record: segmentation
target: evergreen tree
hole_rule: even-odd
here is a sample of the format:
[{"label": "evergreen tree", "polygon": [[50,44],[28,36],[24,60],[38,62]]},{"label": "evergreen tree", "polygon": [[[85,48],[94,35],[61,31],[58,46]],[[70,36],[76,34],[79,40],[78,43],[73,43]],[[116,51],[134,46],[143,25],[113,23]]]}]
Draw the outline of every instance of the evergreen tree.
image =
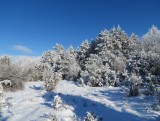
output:
[{"label": "evergreen tree", "polygon": [[77,59],[82,70],[84,70],[84,65],[86,60],[89,56],[91,47],[90,42],[89,44],[88,40],[84,40],[86,41],[83,41],[81,45],[79,46],[76,52],[77,54]]}]

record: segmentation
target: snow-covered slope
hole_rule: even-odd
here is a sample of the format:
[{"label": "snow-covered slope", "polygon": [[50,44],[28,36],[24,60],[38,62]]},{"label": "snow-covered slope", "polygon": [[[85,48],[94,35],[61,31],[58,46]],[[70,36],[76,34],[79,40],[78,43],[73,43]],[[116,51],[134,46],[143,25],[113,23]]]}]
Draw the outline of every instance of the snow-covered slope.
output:
[{"label": "snow-covered slope", "polygon": [[[0,120],[3,121],[49,121],[50,115],[53,114],[57,116],[59,121],[74,121],[76,120],[83,121],[85,115],[87,111],[92,112],[100,117],[105,121],[156,121],[157,116],[160,115],[160,113],[153,112],[147,108],[149,104],[148,99],[142,97],[130,98],[126,97],[124,93],[122,92],[120,88],[114,87],[108,87],[110,88],[102,87],[79,87],[70,81],[60,81],[57,86],[54,92],[47,92],[43,90],[43,82],[30,82],[26,83],[25,87],[26,88],[22,91],[11,93],[5,93],[5,97],[8,103],[8,107],[3,108],[0,114]],[[63,102],[61,107],[58,109],[54,109],[53,99],[58,93]]]}]

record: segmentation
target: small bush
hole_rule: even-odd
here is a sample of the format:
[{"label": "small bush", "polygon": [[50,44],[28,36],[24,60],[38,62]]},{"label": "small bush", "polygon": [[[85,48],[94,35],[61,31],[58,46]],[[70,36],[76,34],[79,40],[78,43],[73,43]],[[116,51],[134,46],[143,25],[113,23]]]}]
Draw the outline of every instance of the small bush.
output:
[{"label": "small bush", "polygon": [[131,85],[129,88],[129,96],[138,96],[139,94],[139,89],[138,85]]},{"label": "small bush", "polygon": [[43,79],[45,82],[45,86],[44,84],[46,91],[50,91],[54,90],[56,86],[58,81],[62,79],[62,75],[61,74],[57,72],[53,72],[51,68],[50,69],[46,69],[43,73]]},{"label": "small bush", "polygon": [[93,113],[87,112],[85,117],[84,120],[85,121],[97,121],[95,115],[94,117]]},{"label": "small bush", "polygon": [[62,102],[62,100],[60,96],[59,95],[55,95],[57,96],[54,96],[54,100],[53,101],[55,110],[56,108],[57,110],[60,106],[61,108]]},{"label": "small bush", "polygon": [[148,82],[150,83],[147,83],[145,92],[143,92],[147,95],[153,95],[156,91],[156,87],[152,82]]}]

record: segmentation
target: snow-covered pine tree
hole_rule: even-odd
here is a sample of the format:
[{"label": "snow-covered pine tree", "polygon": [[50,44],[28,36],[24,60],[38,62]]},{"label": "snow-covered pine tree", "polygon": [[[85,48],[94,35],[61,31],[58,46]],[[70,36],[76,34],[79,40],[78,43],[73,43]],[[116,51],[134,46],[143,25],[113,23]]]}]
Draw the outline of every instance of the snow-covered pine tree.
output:
[{"label": "snow-covered pine tree", "polygon": [[62,66],[61,62],[62,64],[62,60],[64,57],[64,47],[62,45],[56,44],[56,46],[52,48],[54,48],[54,50],[51,50],[44,53],[41,60],[41,65],[39,65],[43,67],[43,71],[42,75],[43,77],[43,81],[45,81],[45,86],[47,91],[52,91],[55,87],[58,81],[62,79],[62,75],[61,70]]},{"label": "snow-covered pine tree", "polygon": [[[81,73],[81,75],[85,82],[86,83],[93,86],[98,86],[107,85],[108,81],[107,79],[106,81],[106,76],[109,75],[110,71],[109,66],[107,63],[105,65],[102,60],[98,55],[94,54],[90,54],[90,56],[85,62],[85,73]],[[84,77],[86,78],[83,78]]]},{"label": "snow-covered pine tree", "polygon": [[135,34],[133,32],[129,38],[130,43],[129,46],[130,47],[129,50],[130,53],[128,54],[132,55],[134,51],[135,52],[138,51],[139,53],[142,49],[142,44],[139,37],[137,37],[139,36]]},{"label": "snow-covered pine tree", "polygon": [[63,59],[61,61],[61,67],[60,72],[62,73],[63,77],[63,79],[70,80],[76,80],[78,76],[80,69],[80,67],[77,60],[76,59],[76,54],[72,46],[70,46],[65,53]]},{"label": "snow-covered pine tree", "polygon": [[86,83],[89,83],[93,86],[98,86],[99,83],[101,79],[101,75],[102,71],[101,73],[102,69],[101,71],[102,63],[101,59],[97,56],[99,55],[91,54],[90,56],[85,63],[85,69],[89,74],[89,80],[84,80],[89,82]]},{"label": "snow-covered pine tree", "polygon": [[44,53],[42,57],[42,63],[46,64],[48,66],[53,68],[54,70],[54,71],[58,72],[61,68],[61,64],[60,66],[63,56],[64,58],[64,47],[62,45],[56,44],[56,46],[52,48],[54,48],[54,50],[51,50]]},{"label": "snow-covered pine tree", "polygon": [[84,65],[86,60],[89,56],[91,48],[91,44],[89,43],[87,39],[86,40],[82,42],[82,43],[78,48],[76,52],[77,54],[77,59],[81,68],[81,70],[85,71],[84,70]]},{"label": "snow-covered pine tree", "polygon": [[101,32],[98,36],[96,40],[96,44],[95,51],[97,55],[98,53],[99,57],[101,57],[102,60],[104,65],[107,63],[111,66],[112,66],[113,58],[115,58],[115,54],[114,56],[113,51],[114,48],[111,40],[110,39],[110,32],[111,31],[105,30]]}]

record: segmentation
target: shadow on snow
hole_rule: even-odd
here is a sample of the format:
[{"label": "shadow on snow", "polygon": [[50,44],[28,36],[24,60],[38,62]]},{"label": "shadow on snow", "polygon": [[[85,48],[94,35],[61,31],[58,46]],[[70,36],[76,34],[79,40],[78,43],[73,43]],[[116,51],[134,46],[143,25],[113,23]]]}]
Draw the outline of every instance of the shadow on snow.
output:
[{"label": "shadow on snow", "polygon": [[35,86],[29,86],[29,88],[36,90],[43,90],[43,87],[41,86],[37,86],[33,85]]},{"label": "shadow on snow", "polygon": [[[146,119],[142,119],[139,117],[129,113],[125,112],[122,111],[122,112],[117,111],[109,107],[106,107],[105,104],[100,103],[86,98],[81,96],[69,95],[63,94],[59,94],[59,95],[62,99],[64,103],[73,107],[74,107],[74,112],[77,116],[77,117],[81,118],[85,116],[85,114],[87,111],[92,112],[100,117],[103,117],[103,121],[155,121],[152,119],[153,120]],[[53,100],[55,95],[57,95],[57,93],[51,92],[46,92],[43,97],[45,101],[46,102],[42,104],[48,107],[53,108]]]},{"label": "shadow on snow", "polygon": [[7,121],[8,119],[8,117],[3,117],[0,111],[0,121]]}]

